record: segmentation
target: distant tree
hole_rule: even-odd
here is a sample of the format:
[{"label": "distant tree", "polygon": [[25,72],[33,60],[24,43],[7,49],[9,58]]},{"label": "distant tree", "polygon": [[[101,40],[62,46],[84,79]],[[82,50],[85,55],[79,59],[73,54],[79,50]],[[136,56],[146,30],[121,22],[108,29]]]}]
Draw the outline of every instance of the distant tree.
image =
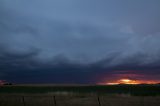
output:
[{"label": "distant tree", "polygon": [[0,86],[7,85],[11,85],[13,84],[4,80],[0,80]]}]

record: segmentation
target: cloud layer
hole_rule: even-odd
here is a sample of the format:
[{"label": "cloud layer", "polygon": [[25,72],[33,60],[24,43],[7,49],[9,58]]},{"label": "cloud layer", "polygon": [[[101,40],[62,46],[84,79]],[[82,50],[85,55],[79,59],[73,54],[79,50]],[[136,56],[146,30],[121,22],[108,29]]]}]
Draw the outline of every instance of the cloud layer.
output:
[{"label": "cloud layer", "polygon": [[[0,66],[2,70],[0,77],[5,75],[8,72],[5,70],[12,70],[11,67],[16,67],[15,70],[25,70],[20,67],[27,67],[24,69],[34,69],[38,67],[57,67],[58,64],[67,64],[67,67],[78,67],[77,71],[83,73],[82,69],[92,71],[92,73],[98,73],[98,70],[103,69],[107,70],[102,72],[110,73],[116,67],[125,67],[124,70],[131,70],[136,68],[138,70],[143,69],[143,73],[147,73],[149,72],[148,68],[154,69],[159,67],[160,55],[160,17],[159,8],[160,2],[159,0],[124,1],[114,0],[103,0],[99,1],[95,0],[84,0],[86,1],[78,0],[60,0],[56,1],[50,0],[10,0],[1,0],[0,3],[0,58]],[[100,67],[96,71],[93,67],[93,66]],[[160,74],[160,71],[155,71],[156,73]],[[11,68],[6,69],[8,66]]]}]

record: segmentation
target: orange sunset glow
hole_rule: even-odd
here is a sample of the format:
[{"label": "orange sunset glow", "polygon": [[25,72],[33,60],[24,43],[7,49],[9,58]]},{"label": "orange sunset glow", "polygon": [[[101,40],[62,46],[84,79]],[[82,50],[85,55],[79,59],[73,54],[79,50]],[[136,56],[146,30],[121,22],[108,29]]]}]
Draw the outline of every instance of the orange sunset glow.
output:
[{"label": "orange sunset glow", "polygon": [[136,80],[125,78],[120,79],[118,80],[105,83],[105,84],[109,85],[113,85],[124,84],[129,84],[133,85],[140,84],[156,84],[160,82],[156,81],[150,81]]},{"label": "orange sunset glow", "polygon": [[107,83],[109,85],[124,84],[140,84],[141,82],[136,80],[126,79],[121,79],[115,82],[111,82]]}]

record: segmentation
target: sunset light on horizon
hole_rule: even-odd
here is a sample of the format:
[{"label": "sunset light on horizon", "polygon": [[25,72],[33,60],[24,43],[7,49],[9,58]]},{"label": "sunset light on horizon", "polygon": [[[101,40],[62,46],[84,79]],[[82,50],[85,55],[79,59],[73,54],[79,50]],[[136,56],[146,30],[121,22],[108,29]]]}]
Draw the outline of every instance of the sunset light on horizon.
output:
[{"label": "sunset light on horizon", "polygon": [[113,81],[115,80],[108,82],[108,81],[103,83],[99,83],[101,86],[101,84],[104,85],[117,85],[121,84],[132,85],[145,84],[159,84],[160,82],[160,81],[148,80],[137,80],[125,78],[123,78],[118,80]]}]

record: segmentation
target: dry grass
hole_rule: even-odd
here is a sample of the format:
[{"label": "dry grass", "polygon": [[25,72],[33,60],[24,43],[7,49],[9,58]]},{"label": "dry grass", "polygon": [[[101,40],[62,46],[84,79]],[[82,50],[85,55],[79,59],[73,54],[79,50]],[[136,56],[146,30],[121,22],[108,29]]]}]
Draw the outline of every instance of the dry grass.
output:
[{"label": "dry grass", "polygon": [[[0,95],[0,106],[99,106],[98,99],[96,95],[72,95],[74,94],[70,95],[56,95],[54,99],[54,96],[51,94],[38,94],[34,95],[30,94],[25,95],[20,94],[16,95],[6,94],[2,94],[4,95]],[[160,106],[160,98],[159,96],[151,97],[129,96],[131,95],[109,95],[107,96],[101,96],[99,97],[101,105],[102,106]],[[56,99],[56,104],[55,102]],[[23,100],[24,98],[24,102]]]}]

